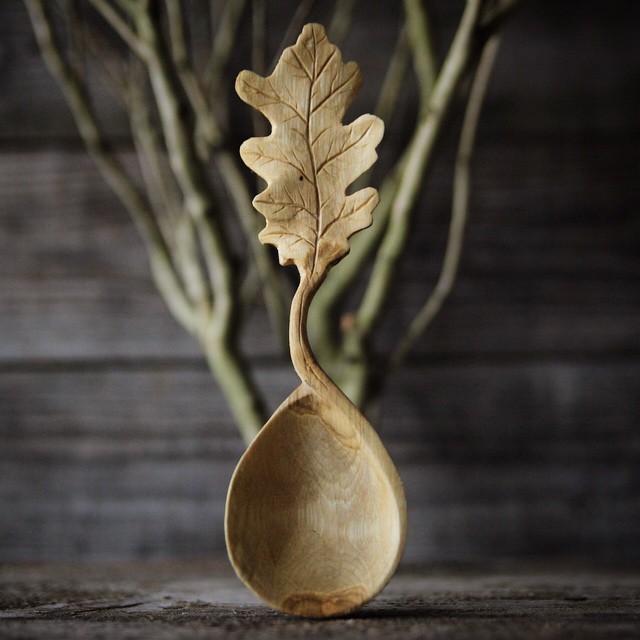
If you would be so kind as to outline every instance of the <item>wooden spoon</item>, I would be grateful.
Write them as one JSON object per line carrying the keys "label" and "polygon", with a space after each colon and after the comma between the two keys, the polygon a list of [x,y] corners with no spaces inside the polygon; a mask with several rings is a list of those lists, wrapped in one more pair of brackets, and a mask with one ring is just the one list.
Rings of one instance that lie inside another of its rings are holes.
{"label": "wooden spoon", "polygon": [[347,126],[340,122],[360,83],[359,68],[353,63],[343,64],[338,49],[329,43],[321,25],[306,25],[294,46],[286,49],[273,74],[266,79],[246,71],[240,74],[235,87],[241,97],[268,117],[273,127],[270,137],[246,140],[241,149],[242,159],[268,182],[268,188],[254,199],[254,205],[268,221],[259,238],[278,247],[281,263],[297,265],[301,281],[292,303],[289,333],[292,362],[302,384],[282,403],[241,458],[231,480],[226,504],[225,529],[228,554],[238,575],[255,594],[269,604],[288,613],[316,617],[346,614],[372,598],[384,587],[397,567],[404,545],[406,530],[406,505],[402,484],[396,469],[373,428],[319,366],[309,346],[306,327],[309,304],[331,265],[348,252],[348,237],[371,223],[371,213],[378,200],[377,192],[369,187],[346,197],[345,189],[376,160],[375,147],[382,137],[383,125],[379,119],[366,114]]}

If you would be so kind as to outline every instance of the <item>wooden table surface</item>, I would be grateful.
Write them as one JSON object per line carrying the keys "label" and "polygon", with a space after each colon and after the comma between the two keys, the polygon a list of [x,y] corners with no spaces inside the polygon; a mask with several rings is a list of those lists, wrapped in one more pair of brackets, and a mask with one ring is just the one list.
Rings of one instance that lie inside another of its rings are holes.
{"label": "wooden table surface", "polygon": [[119,565],[46,564],[42,565],[0,565],[0,638],[121,638],[188,639],[209,638],[316,638],[320,637],[377,638],[461,638],[486,639],[549,638],[610,639],[640,637],[640,567],[628,565],[612,566],[548,561],[536,563],[402,567],[381,595],[358,612],[346,618],[327,620],[307,620],[282,615],[257,602],[242,586],[225,563],[209,560]]}

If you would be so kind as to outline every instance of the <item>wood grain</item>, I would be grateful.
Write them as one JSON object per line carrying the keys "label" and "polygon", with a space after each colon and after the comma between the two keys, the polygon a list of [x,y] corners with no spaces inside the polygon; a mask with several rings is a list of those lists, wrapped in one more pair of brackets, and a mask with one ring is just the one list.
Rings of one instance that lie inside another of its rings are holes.
{"label": "wood grain", "polygon": [[[614,556],[632,555],[637,548],[637,469],[640,444],[635,420],[640,410],[640,367],[633,365],[595,367],[587,361],[573,365],[544,363],[523,367],[507,363],[490,368],[476,365],[408,369],[398,376],[390,394],[398,403],[387,404],[381,433],[406,483],[410,524],[405,560],[418,563],[426,557],[444,559],[540,555],[551,552],[587,556],[606,551]],[[221,554],[224,548],[222,523],[228,479],[243,448],[219,393],[211,392],[210,377],[203,363],[198,369],[125,369],[99,373],[91,370],[7,373],[0,375],[0,415],[3,482],[0,487],[0,502],[7,517],[0,518],[0,556],[26,560],[52,557],[120,558],[157,557],[169,550],[184,555]],[[261,370],[259,381],[272,398],[283,397],[295,383],[290,368]],[[562,412],[556,403],[562,389],[564,396]]]}
{"label": "wood grain", "polygon": [[637,637],[640,626],[637,613],[640,597],[637,581],[637,564],[532,562],[464,564],[448,565],[441,563],[401,570],[382,595],[356,614],[344,619],[310,621],[277,613],[251,599],[226,566],[205,557],[197,561],[91,564],[66,563],[29,565],[5,565],[0,576],[0,634],[8,640],[36,637],[69,640],[103,637],[125,637],[129,639],[186,640],[242,640],[248,636],[269,640],[282,638],[298,640],[314,635],[321,637],[345,636],[354,640],[400,638],[408,640],[436,637],[494,640],[498,637],[558,640],[574,637],[589,640]]}
{"label": "wood grain", "polygon": [[[640,193],[635,187],[633,167],[640,163],[640,145],[633,139],[608,136],[590,143],[580,138],[522,139],[515,146],[500,139],[485,141],[478,150],[482,161],[476,169],[472,216],[459,280],[441,316],[417,345],[413,356],[418,359],[466,355],[490,359],[496,356],[558,354],[600,357],[637,353],[640,340],[638,317],[640,260],[633,212],[640,209]],[[143,247],[135,229],[84,153],[60,149],[5,151],[0,156],[0,230],[0,360],[84,359],[199,358],[199,348],[172,320],[150,279]],[[409,321],[435,282],[445,239],[449,192],[447,170],[442,166],[430,178],[424,202],[430,206],[419,228],[378,341],[383,353]],[[276,341],[265,339],[266,314],[257,306],[241,339],[252,357],[277,357]],[[607,183],[617,185],[608,197]]]}
{"label": "wood grain", "polygon": [[[410,366],[393,378],[383,404],[380,431],[406,482],[411,526],[405,556],[408,561],[541,555],[624,558],[638,553],[638,425],[640,318],[639,136],[640,54],[636,35],[640,3],[600,8],[542,1],[525,3],[503,34],[502,49],[482,119],[473,170],[472,210],[460,279],[443,313],[416,347]],[[0,3],[0,354],[0,558],[9,559],[89,558],[106,560],[224,552],[222,520],[226,484],[243,447],[196,346],[174,323],[152,287],[136,231],[83,153],[66,107],[38,57],[22,3]],[[427,180],[411,249],[377,348],[383,353],[435,282],[450,204],[453,121],[435,168]],[[386,52],[369,47],[372,38],[390,44],[398,14],[394,3],[368,3],[344,43],[346,57],[360,60],[366,82],[354,108],[371,109]],[[266,319],[256,310],[244,340],[274,409],[296,382],[277,358],[275,344],[265,340]],[[411,90],[401,96],[399,117],[388,125],[379,163],[398,152],[413,114]],[[122,142],[125,121],[105,89],[96,86],[107,133]],[[439,23],[448,33],[458,15],[459,3],[432,2]],[[269,15],[274,33],[295,8],[292,2]],[[240,120],[241,105],[235,100],[230,112]]]}
{"label": "wood grain", "polygon": [[301,277],[291,308],[289,343],[293,366],[302,384],[280,405],[241,458],[230,482],[225,515],[225,533],[229,557],[240,578],[258,597],[287,613],[312,617],[344,615],[371,599],[385,586],[398,565],[406,540],[406,500],[397,470],[372,426],[318,365],[307,338],[308,307],[331,266],[348,253],[350,236],[372,224],[371,212],[378,202],[378,192],[369,186],[347,196],[345,189],[377,160],[375,149],[382,136],[383,124],[377,117],[365,114],[346,126],[341,121],[361,83],[359,68],[354,62],[343,64],[338,48],[330,43],[322,25],[307,24],[295,44],[284,51],[273,73],[267,79],[245,70],[237,78],[236,89],[241,98],[268,117],[273,129],[268,137],[248,139],[240,149],[244,162],[267,181],[267,188],[254,199],[254,205],[267,221],[259,240],[277,247],[281,265],[295,264]]}

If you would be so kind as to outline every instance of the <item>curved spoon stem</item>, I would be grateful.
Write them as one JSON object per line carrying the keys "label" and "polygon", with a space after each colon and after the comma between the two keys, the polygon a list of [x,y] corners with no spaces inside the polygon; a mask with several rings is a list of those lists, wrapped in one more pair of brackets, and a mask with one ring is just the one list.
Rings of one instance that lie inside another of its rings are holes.
{"label": "curved spoon stem", "polygon": [[292,301],[289,328],[289,338],[291,359],[295,370],[302,382],[315,389],[324,389],[337,388],[318,363],[310,347],[307,331],[307,319],[309,307],[314,296],[325,277],[323,276],[301,274],[299,285]]}

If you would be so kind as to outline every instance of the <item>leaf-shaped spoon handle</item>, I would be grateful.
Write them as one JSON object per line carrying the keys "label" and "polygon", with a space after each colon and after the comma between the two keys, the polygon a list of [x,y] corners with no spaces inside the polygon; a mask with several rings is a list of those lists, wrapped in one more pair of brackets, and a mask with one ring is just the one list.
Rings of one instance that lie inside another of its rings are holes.
{"label": "leaf-shaped spoon handle", "polygon": [[378,202],[377,190],[369,187],[347,196],[345,189],[377,160],[375,148],[382,138],[384,126],[379,118],[366,114],[346,126],[341,123],[342,117],[361,85],[361,75],[356,62],[343,64],[339,50],[329,42],[323,27],[317,23],[305,26],[295,45],[285,50],[272,75],[264,78],[249,71],[240,72],[236,82],[236,90],[241,98],[269,118],[273,131],[268,137],[248,139],[241,147],[240,154],[245,163],[268,182],[268,187],[254,199],[253,204],[266,218],[267,224],[259,236],[261,241],[277,246],[281,265],[296,264],[303,280],[307,279],[319,284],[329,267],[349,251],[348,237],[372,223],[371,213]]}
{"label": "leaf-shaped spoon handle", "polygon": [[268,118],[272,126],[271,136],[246,140],[239,151],[244,162],[267,182],[267,188],[253,199],[256,209],[266,217],[267,225],[258,238],[277,247],[281,265],[296,264],[301,276],[299,289],[292,308],[290,342],[293,364],[300,378],[312,386],[325,379],[310,351],[306,337],[306,313],[312,297],[331,266],[349,251],[348,237],[372,224],[371,213],[379,201],[378,192],[370,186],[348,196],[344,193],[348,186],[377,160],[375,148],[382,138],[384,127],[382,120],[367,113],[346,126],[341,122],[345,112],[361,85],[360,69],[355,62],[343,63],[338,48],[330,43],[323,27],[318,24],[307,24],[295,45],[286,49],[272,75],[266,78],[249,71],[240,72],[236,82],[236,90],[241,98]]}
{"label": "leaf-shaped spoon handle", "polygon": [[346,196],[346,188],[375,162],[384,127],[381,119],[367,114],[344,126],[341,121],[361,83],[359,67],[353,62],[343,64],[338,48],[329,42],[322,25],[306,24],[295,45],[286,49],[271,76],[264,78],[246,70],[239,74],[235,88],[242,99],[265,115],[273,126],[270,136],[246,140],[239,151],[245,163],[267,181],[267,188],[252,201],[267,223],[259,237],[262,242],[276,245],[282,265],[296,264],[301,279],[292,303],[289,334],[292,363],[302,383],[280,406],[240,460],[230,484],[224,525],[230,558],[240,578],[261,598],[286,612],[312,616],[326,616],[349,612],[375,595],[392,576],[404,546],[406,510],[403,488],[395,468],[373,428],[319,366],[307,341],[307,312],[312,299],[331,266],[349,252],[349,237],[372,223],[371,213],[378,201],[378,192],[370,186]]}

